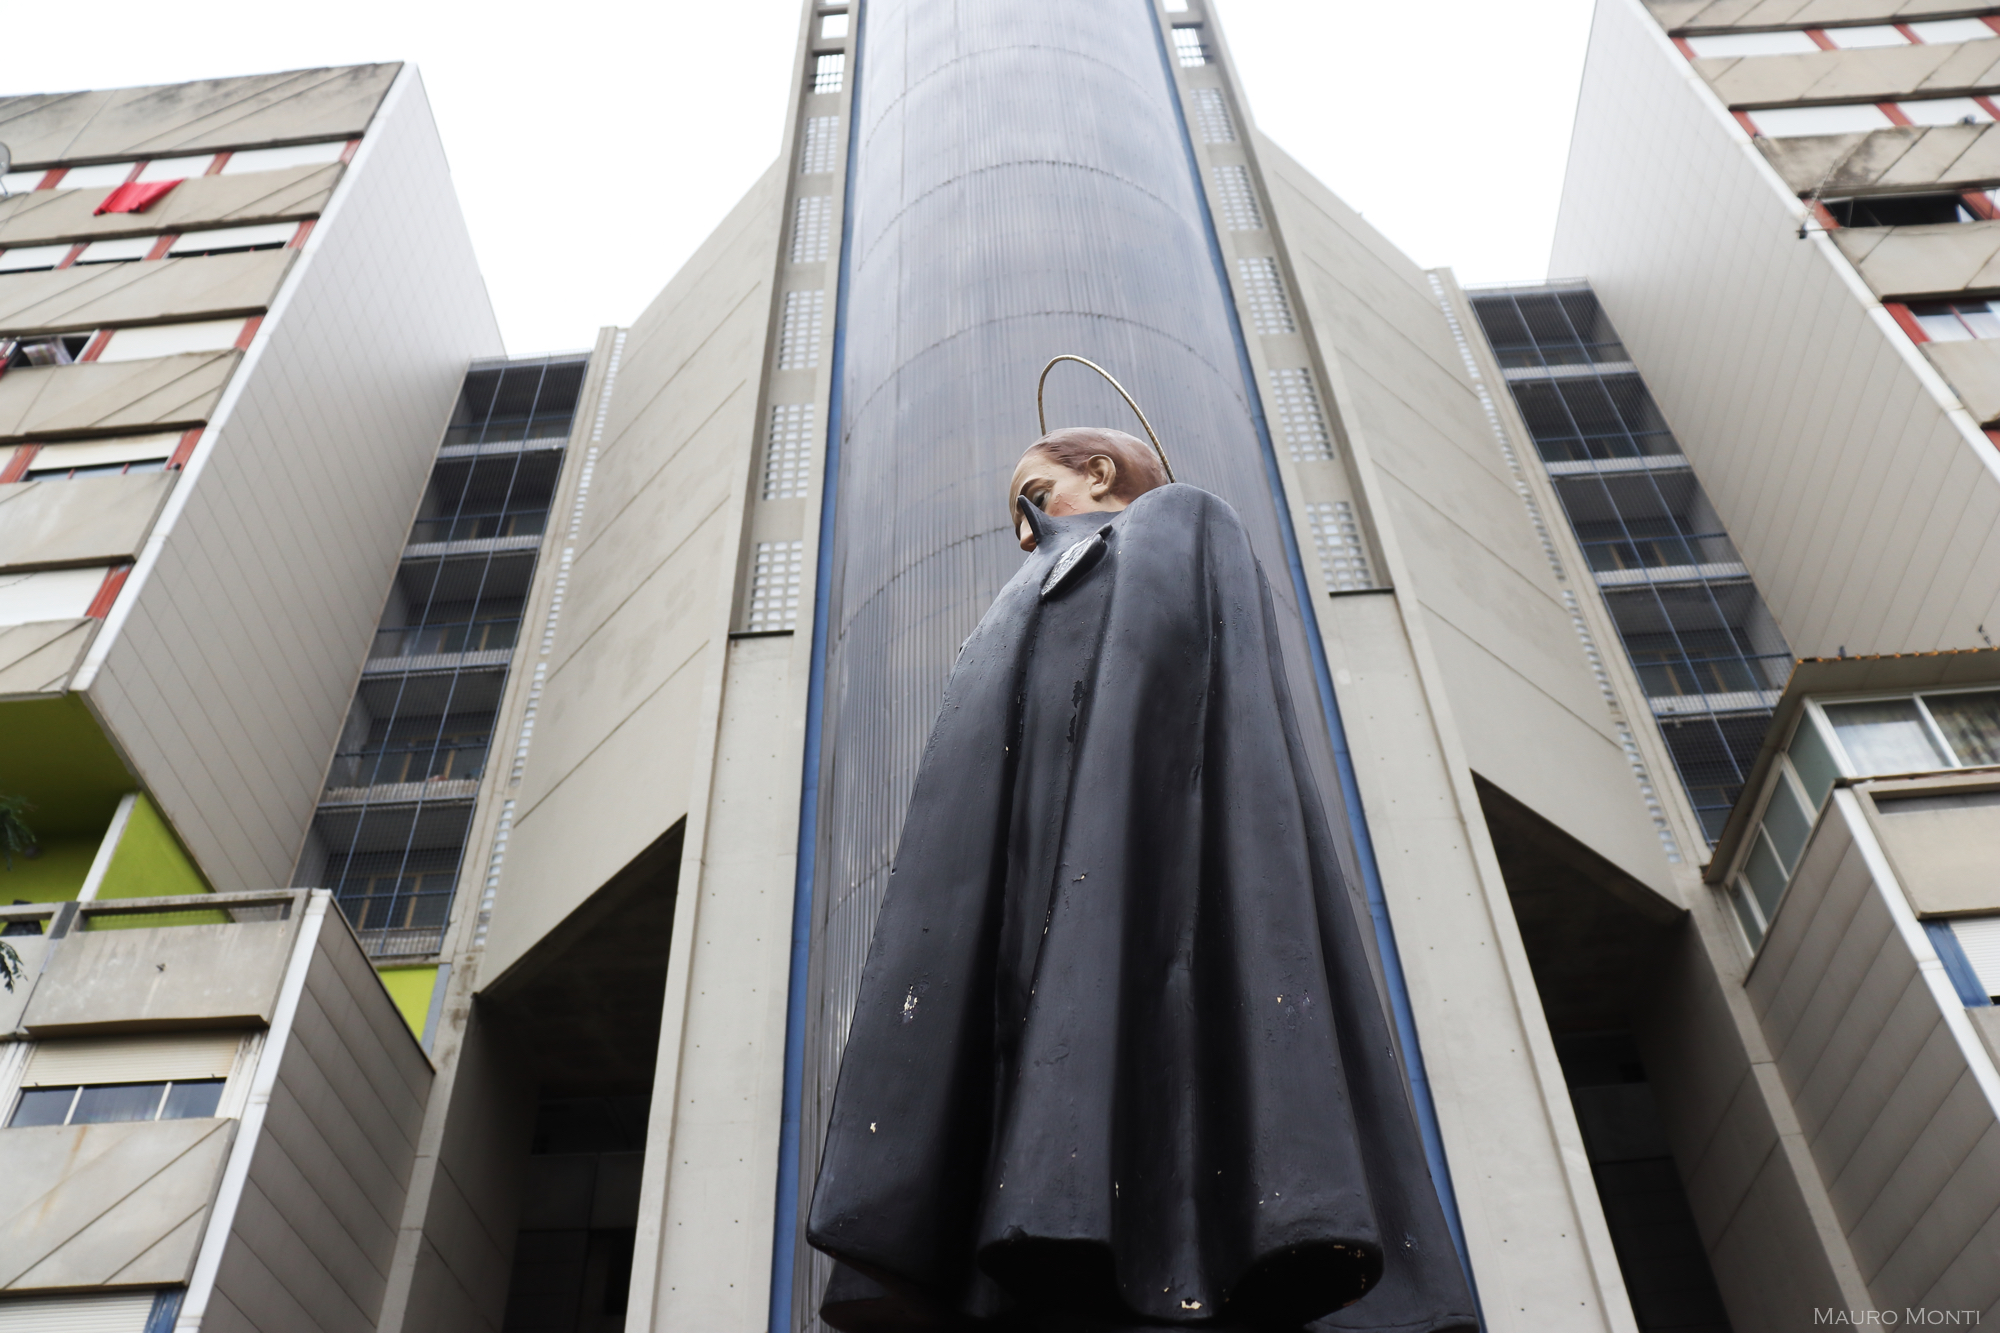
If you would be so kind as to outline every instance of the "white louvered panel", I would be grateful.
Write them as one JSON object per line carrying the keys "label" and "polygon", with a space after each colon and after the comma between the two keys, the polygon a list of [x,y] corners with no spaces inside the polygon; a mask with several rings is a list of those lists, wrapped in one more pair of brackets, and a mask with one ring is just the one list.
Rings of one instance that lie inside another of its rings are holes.
{"label": "white louvered panel", "polygon": [[2000,916],[1960,919],[1952,922],[1952,929],[1973,970],[1989,996],[2000,994]]}
{"label": "white louvered panel", "polygon": [[35,470],[82,467],[170,458],[180,442],[181,432],[142,436],[109,438],[72,444],[45,445],[30,465]]}
{"label": "white louvered panel", "polygon": [[38,1042],[29,1058],[23,1086],[63,1086],[77,1084],[129,1083],[225,1077],[230,1073],[243,1039],[241,1033],[229,1032],[148,1037],[76,1039]]}
{"label": "white louvered panel", "polygon": [[126,1294],[0,1299],[0,1333],[144,1333],[155,1300],[153,1291]]}

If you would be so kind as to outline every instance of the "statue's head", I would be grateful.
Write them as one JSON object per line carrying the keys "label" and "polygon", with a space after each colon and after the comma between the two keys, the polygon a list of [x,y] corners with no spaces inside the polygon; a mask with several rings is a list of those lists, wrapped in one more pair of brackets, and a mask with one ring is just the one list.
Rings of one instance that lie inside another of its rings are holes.
{"label": "statue's head", "polygon": [[1029,447],[1015,468],[1008,497],[1009,511],[1024,551],[1033,551],[1037,542],[1031,525],[1018,513],[1017,502],[1021,496],[1050,516],[1122,510],[1141,495],[1169,482],[1156,453],[1147,443],[1121,431],[1103,428],[1067,427],[1048,433]]}

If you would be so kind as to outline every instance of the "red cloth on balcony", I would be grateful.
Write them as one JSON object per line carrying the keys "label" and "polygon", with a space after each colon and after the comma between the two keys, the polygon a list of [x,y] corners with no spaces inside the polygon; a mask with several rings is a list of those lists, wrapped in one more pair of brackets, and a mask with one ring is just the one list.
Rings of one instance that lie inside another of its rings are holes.
{"label": "red cloth on balcony", "polygon": [[142,213],[182,182],[178,179],[173,180],[127,183],[114,188],[94,210],[93,215],[112,213]]}

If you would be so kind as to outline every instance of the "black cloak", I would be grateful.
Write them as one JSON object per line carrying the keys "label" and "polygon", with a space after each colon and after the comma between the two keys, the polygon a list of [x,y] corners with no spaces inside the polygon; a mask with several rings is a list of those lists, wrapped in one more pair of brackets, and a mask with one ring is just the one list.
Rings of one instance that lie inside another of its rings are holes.
{"label": "black cloak", "polygon": [[1471,1301],[1428,1170],[1357,915],[1340,873],[1285,681],[1270,591],[1237,514],[1220,498],[1186,484],[1151,490],[1123,511],[1052,518],[1032,511],[1039,544],[961,649],[923,759],[857,997],[808,1225],[808,1242],[838,1260],[821,1313],[846,1330],[1121,1330],[1146,1328],[1434,1330],[1474,1325]]}

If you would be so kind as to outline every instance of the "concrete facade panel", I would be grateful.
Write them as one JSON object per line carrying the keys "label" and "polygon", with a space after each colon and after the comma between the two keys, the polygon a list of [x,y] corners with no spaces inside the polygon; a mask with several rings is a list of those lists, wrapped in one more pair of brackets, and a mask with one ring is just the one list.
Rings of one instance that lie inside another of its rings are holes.
{"label": "concrete facade panel", "polygon": [[111,562],[133,558],[177,477],[172,473],[138,473],[118,476],[55,481],[30,481],[0,485],[0,568]]}
{"label": "concrete facade panel", "polygon": [[[1282,230],[1324,355],[1338,363],[1351,397],[1345,430],[1365,433],[1390,511],[1377,519],[1396,523],[1414,584],[1406,590],[1453,633],[1436,641],[1467,754],[1477,771],[1643,882],[1671,893],[1659,840],[1641,805],[1601,695],[1589,672],[1547,555],[1542,551],[1425,274],[1267,139],[1260,145],[1277,222]],[[1523,706],[1545,730],[1532,745],[1520,746]]]}
{"label": "concrete facade panel", "polygon": [[755,412],[765,346],[786,176],[774,168],[753,188],[630,330],[605,424],[591,503],[586,510],[538,720],[542,741],[527,769],[484,967],[496,976],[609,877],[688,813],[698,775],[713,763],[711,723],[699,723],[720,688],[744,499],[757,435]]}
{"label": "concrete facade panel", "polygon": [[90,618],[0,627],[0,697],[61,692],[83,655],[100,622]]}
{"label": "concrete facade panel", "polygon": [[0,1215],[0,1291],[17,1292],[108,1284],[131,1285],[183,1283],[188,1277],[201,1233],[184,1225],[207,1214],[237,1127],[234,1120],[203,1119],[10,1129],[0,1134],[0,1172],[9,1183],[8,1204]]}
{"label": "concrete facade panel", "polygon": [[285,1042],[241,1201],[233,1217],[215,1292],[262,1329],[373,1330],[380,1314],[431,1079],[431,1068],[349,930],[331,913],[320,928]]}
{"label": "concrete facade panel", "polygon": [[198,863],[218,890],[287,883],[437,445],[469,359],[500,351],[499,338],[420,82],[409,70],[344,176],[193,457],[78,679]]}
{"label": "concrete facade panel", "polygon": [[36,1035],[77,1034],[147,1028],[262,1025],[268,1023],[298,926],[297,918],[287,921],[175,926],[73,933],[56,948],[22,1018],[22,1026]]}
{"label": "concrete facade panel", "polygon": [[[1807,656],[1929,650],[1979,644],[1978,626],[2000,616],[2000,570],[1942,564],[1962,534],[1981,541],[2000,513],[2000,459],[1902,333],[1867,295],[1831,240],[1818,232],[1798,240],[1799,204],[1762,169],[1762,156],[1633,0],[1606,0],[1598,12],[1552,262],[1554,272],[1586,272],[1742,553],[1793,652]],[[1942,515],[1933,503],[1958,454],[1976,465],[1972,481]],[[1675,208],[1674,199],[1709,200],[1699,213]]]}
{"label": "concrete facade panel", "polygon": [[1855,266],[1876,296],[1884,298],[1951,294],[1968,289],[1993,286],[2000,278],[2000,222],[1975,222],[1963,224],[1841,230],[1832,234],[1834,242]]}
{"label": "concrete facade panel", "polygon": [[259,312],[267,308],[299,252],[287,249],[180,259],[81,266],[0,277],[0,333],[9,336]]}
{"label": "concrete facade panel", "polygon": [[196,177],[185,180],[142,214],[93,213],[105,192],[100,189],[58,189],[30,191],[0,198],[0,248],[128,235],[175,232],[206,227],[267,222],[316,216],[326,205],[343,169],[339,163],[282,168],[273,171]]}
{"label": "concrete facade panel", "polygon": [[199,425],[214,411],[243,353],[233,351],[194,353],[125,362],[94,362],[62,367],[19,367],[0,377],[0,440],[85,431],[138,430]]}
{"label": "concrete facade panel", "polygon": [[66,160],[116,159],[359,136],[366,129],[402,66],[392,63],[292,71],[281,73],[102,91],[24,95],[0,99],[0,139],[12,147],[16,166],[23,168]]}
{"label": "concrete facade panel", "polygon": [[1950,343],[1926,343],[1921,347],[1924,355],[1950,385],[1968,412],[1983,424],[2000,420],[2000,346],[1988,341],[1976,340]]}
{"label": "concrete facade panel", "polygon": [[1960,88],[1980,86],[1978,76],[1986,75],[2000,55],[1988,49],[1974,71],[1961,71],[1952,59],[1964,49],[1959,46],[1925,45],[1809,52],[1803,54],[1697,59],[1692,66],[1729,105],[1766,105],[1801,101],[1874,100],[1914,94],[1947,68],[1967,76]]}

